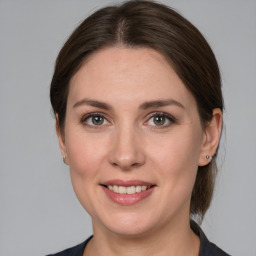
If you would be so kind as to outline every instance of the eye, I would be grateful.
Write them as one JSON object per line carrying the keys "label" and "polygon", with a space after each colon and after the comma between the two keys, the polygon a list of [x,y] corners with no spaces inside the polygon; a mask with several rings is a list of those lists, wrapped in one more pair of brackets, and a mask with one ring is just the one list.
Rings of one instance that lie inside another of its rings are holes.
{"label": "eye", "polygon": [[169,127],[171,124],[175,123],[175,118],[168,114],[164,113],[153,113],[146,123],[147,125],[162,128]]}
{"label": "eye", "polygon": [[97,128],[100,127],[104,125],[109,125],[110,123],[102,114],[98,113],[91,113],[89,114],[88,114],[84,116],[83,116],[82,120],[81,120],[84,125],[93,127]]}

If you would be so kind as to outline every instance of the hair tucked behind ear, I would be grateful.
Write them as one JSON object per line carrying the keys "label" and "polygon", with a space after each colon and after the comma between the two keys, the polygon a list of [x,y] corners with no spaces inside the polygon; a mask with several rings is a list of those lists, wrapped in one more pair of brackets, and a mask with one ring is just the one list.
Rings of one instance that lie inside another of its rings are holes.
{"label": "hair tucked behind ear", "polygon": [[[62,132],[64,134],[65,119],[67,99],[69,88],[69,83],[71,79],[81,66],[84,61],[93,53],[105,47],[111,47],[120,45],[132,48],[145,47],[154,49],[163,55],[174,69],[189,91],[192,93],[196,100],[199,113],[203,127],[211,120],[213,109],[216,108],[223,110],[223,103],[220,74],[217,62],[213,53],[210,47],[200,32],[187,20],[171,8],[161,4],[149,1],[128,1],[123,4],[104,8],[97,11],[82,22],[80,26],[74,31],[61,50],[57,58],[54,74],[52,79],[50,95],[54,113],[58,115],[59,125]],[[209,207],[212,197],[217,169],[214,160],[205,167],[199,167],[192,195],[190,212],[199,216],[202,218]]]}

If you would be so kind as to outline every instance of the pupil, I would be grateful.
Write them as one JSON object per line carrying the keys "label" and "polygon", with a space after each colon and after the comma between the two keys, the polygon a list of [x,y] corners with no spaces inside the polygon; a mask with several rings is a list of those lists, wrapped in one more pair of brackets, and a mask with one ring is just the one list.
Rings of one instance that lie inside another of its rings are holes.
{"label": "pupil", "polygon": [[158,116],[154,117],[154,123],[157,125],[163,125],[165,122],[165,117],[161,116]]}
{"label": "pupil", "polygon": [[101,125],[103,122],[103,117],[99,116],[94,116],[92,119],[93,124],[96,125]]}

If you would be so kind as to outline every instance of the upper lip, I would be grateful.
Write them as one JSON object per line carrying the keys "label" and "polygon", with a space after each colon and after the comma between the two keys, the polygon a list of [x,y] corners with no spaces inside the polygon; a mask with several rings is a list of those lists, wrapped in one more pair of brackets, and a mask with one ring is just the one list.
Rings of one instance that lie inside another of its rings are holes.
{"label": "upper lip", "polygon": [[128,180],[112,179],[114,180],[109,180],[101,184],[103,185],[107,185],[105,186],[111,185],[115,185],[127,187],[132,186],[153,186],[154,184],[140,180]]}

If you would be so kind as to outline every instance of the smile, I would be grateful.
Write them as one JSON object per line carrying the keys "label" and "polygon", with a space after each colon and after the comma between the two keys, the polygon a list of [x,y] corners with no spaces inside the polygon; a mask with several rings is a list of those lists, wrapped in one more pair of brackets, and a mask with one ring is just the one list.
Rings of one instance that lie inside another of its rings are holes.
{"label": "smile", "polygon": [[134,186],[127,186],[129,187],[114,185],[108,185],[107,188],[112,191],[118,194],[126,194],[131,195],[137,193],[139,193],[146,190],[150,188],[151,186],[140,185]]}
{"label": "smile", "polygon": [[115,203],[124,206],[130,206],[136,204],[145,199],[149,197],[153,192],[157,186],[149,183],[137,180],[124,181],[122,180],[113,180],[105,183],[106,184],[101,184],[102,189],[110,200]]}

